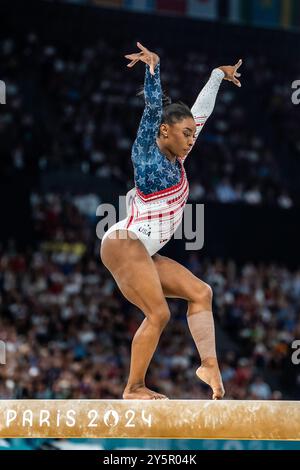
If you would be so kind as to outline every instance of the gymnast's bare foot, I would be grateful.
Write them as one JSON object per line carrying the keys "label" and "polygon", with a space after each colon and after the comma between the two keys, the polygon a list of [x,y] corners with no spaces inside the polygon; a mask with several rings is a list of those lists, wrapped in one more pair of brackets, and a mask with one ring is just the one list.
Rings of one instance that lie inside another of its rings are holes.
{"label": "gymnast's bare foot", "polygon": [[166,396],[153,391],[152,391],[143,385],[135,385],[137,386],[126,387],[123,393],[123,399],[142,400],[165,400],[169,399]]}
{"label": "gymnast's bare foot", "polygon": [[218,363],[216,358],[210,358],[204,361],[203,361],[201,366],[197,369],[196,374],[201,380],[210,386],[213,392],[212,399],[217,400],[222,399],[225,393],[219,368]]}

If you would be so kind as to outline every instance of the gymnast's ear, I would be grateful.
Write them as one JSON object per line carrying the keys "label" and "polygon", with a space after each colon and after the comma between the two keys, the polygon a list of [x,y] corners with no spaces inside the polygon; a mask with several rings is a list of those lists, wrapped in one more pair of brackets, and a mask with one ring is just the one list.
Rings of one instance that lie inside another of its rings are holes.
{"label": "gymnast's ear", "polygon": [[164,123],[160,125],[159,134],[160,138],[161,137],[167,138],[168,137],[168,133],[169,125],[165,123]]}

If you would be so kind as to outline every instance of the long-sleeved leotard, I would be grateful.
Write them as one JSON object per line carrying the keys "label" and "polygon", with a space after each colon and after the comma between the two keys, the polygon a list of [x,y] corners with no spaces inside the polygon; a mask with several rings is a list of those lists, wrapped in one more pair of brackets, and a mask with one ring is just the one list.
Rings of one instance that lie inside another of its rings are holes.
{"label": "long-sleeved leotard", "polygon": [[[138,129],[137,136],[132,149],[132,160],[134,168],[135,184],[140,191],[145,194],[153,193],[167,188],[176,185],[180,180],[182,168],[179,160],[172,162],[165,157],[160,151],[156,141],[162,117],[162,93],[160,79],[160,65],[157,64],[154,77],[150,73],[149,66],[146,66],[145,82],[144,86],[145,102],[145,109]],[[198,96],[191,110],[197,125],[196,139],[213,110],[218,90],[224,75],[220,69],[214,69],[209,80]]]}
{"label": "long-sleeved leotard", "polygon": [[[132,160],[134,168],[135,190],[131,190],[127,196],[128,217],[114,225],[106,232],[105,236],[117,229],[124,229],[135,233],[145,246],[150,256],[156,253],[172,236],[181,222],[185,205],[188,197],[189,189],[183,163],[184,159],[177,158],[174,162],[169,161],[167,157],[161,153],[156,141],[162,117],[162,93],[160,79],[160,65],[157,64],[153,77],[147,64],[146,69],[144,90],[145,96],[145,107],[134,144],[132,150]],[[198,96],[196,101],[192,108],[192,113],[197,124],[196,139],[213,110],[217,93],[224,74],[220,69],[214,69],[209,80]]]}

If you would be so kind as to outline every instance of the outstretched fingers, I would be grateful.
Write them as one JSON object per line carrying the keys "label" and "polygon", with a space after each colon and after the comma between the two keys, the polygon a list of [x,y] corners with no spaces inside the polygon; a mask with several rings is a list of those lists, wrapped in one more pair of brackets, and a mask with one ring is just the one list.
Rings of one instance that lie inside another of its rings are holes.
{"label": "outstretched fingers", "polygon": [[242,59],[238,59],[240,60],[235,64],[234,69],[233,80],[232,80],[235,85],[239,87],[241,87],[241,84],[238,78],[241,77],[241,73],[237,72],[237,71],[242,64],[243,63]]}
{"label": "outstretched fingers", "polygon": [[232,80],[235,85],[239,87],[241,87],[241,82],[234,76]]}
{"label": "outstretched fingers", "polygon": [[243,62],[242,59],[239,59],[239,60],[235,65],[234,67],[236,71],[240,66],[241,66]]}
{"label": "outstretched fingers", "polygon": [[143,52],[147,54],[148,54],[151,52],[146,48],[139,42],[137,42],[137,47]]}
{"label": "outstretched fingers", "polygon": [[136,60],[132,60],[128,65],[127,63],[127,67],[131,67],[130,68],[134,66],[137,62],[139,62],[140,59],[134,59]]}
{"label": "outstretched fingers", "polygon": [[144,53],[132,53],[134,54],[129,54],[125,55],[125,59],[126,58],[131,61],[128,65],[127,63],[127,67],[133,67],[141,58],[143,54]]}
{"label": "outstretched fingers", "polygon": [[150,51],[141,44],[142,43],[137,42],[137,47],[141,50],[139,51],[141,52],[124,55],[126,59],[130,60],[130,63],[126,66],[132,68],[136,63],[140,61],[146,63],[150,68],[150,72],[153,76],[155,74],[154,69],[159,60],[159,57],[154,53]]}
{"label": "outstretched fingers", "polygon": [[144,56],[145,60],[143,61],[149,65],[151,74],[154,75],[154,55],[145,47],[139,42],[137,42],[137,46],[142,52],[140,53]]}

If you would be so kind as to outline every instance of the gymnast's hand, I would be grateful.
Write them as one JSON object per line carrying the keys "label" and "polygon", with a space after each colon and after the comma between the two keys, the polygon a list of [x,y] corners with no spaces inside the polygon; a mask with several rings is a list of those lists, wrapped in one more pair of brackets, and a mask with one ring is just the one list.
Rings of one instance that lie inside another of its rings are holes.
{"label": "gymnast's hand", "polygon": [[134,53],[126,55],[124,57],[130,60],[130,63],[126,65],[128,66],[126,67],[133,67],[137,62],[141,61],[149,65],[151,74],[154,75],[154,70],[160,59],[158,55],[153,52],[150,51],[141,44],[142,43],[137,42],[137,47],[142,51],[140,52]]}
{"label": "gymnast's hand", "polygon": [[241,87],[241,84],[239,80],[238,79],[241,75],[241,74],[237,72],[237,71],[242,64],[242,59],[241,59],[233,66],[220,66],[219,69],[221,69],[225,74],[224,80],[227,80],[233,82],[236,86]]}

